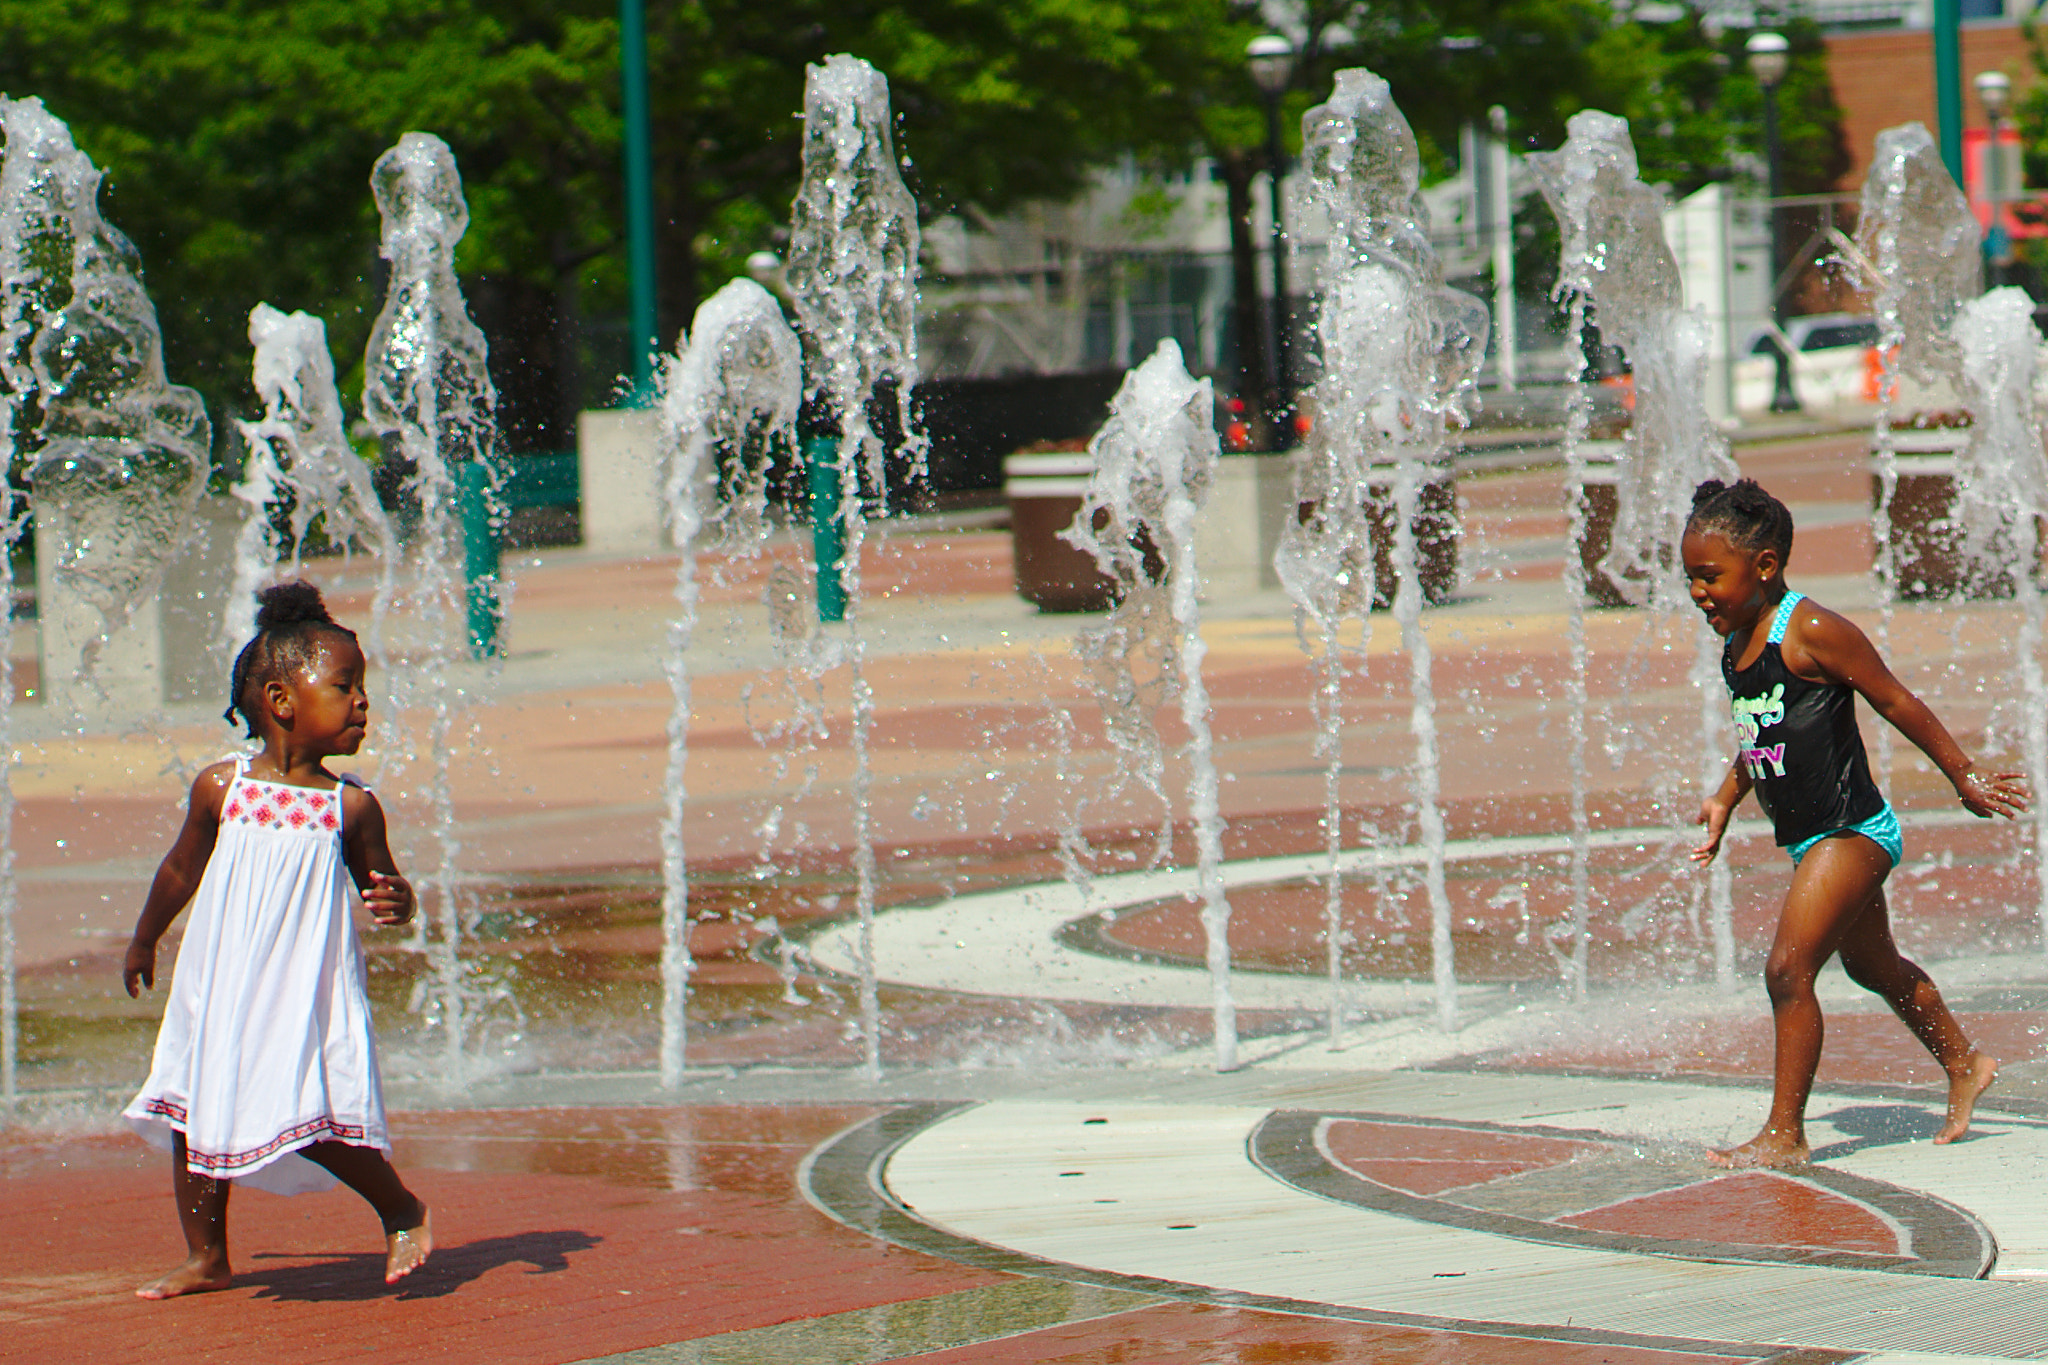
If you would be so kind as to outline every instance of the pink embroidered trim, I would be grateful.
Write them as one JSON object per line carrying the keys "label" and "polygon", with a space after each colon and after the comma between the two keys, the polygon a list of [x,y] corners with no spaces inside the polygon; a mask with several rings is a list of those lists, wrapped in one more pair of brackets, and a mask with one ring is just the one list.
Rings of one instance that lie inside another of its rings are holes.
{"label": "pink embroidered trim", "polygon": [[335,832],[340,829],[339,790],[326,792],[261,781],[238,775],[230,789],[222,814],[223,821],[266,828]]}
{"label": "pink embroidered trim", "polygon": [[[231,1174],[257,1164],[287,1148],[296,1148],[312,1141],[332,1139],[356,1145],[367,1145],[367,1132],[363,1126],[340,1123],[330,1116],[322,1116],[287,1129],[261,1146],[239,1153],[209,1153],[187,1148],[187,1167],[215,1174]],[[167,1099],[151,1099],[142,1107],[145,1114],[164,1119],[182,1132],[187,1129],[187,1109]]]}

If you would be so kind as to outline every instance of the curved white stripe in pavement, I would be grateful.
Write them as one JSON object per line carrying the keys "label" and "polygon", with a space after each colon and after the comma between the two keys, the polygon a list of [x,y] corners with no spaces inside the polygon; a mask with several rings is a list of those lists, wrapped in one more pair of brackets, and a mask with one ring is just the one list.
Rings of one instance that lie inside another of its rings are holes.
{"label": "curved white stripe in pavement", "polygon": [[[1195,869],[1176,868],[1097,876],[1086,896],[1066,881],[1012,887],[884,911],[876,917],[873,939],[877,977],[885,982],[945,991],[1098,1003],[1208,1009],[1213,996],[1205,968],[1106,957],[1071,949],[1057,940],[1060,927],[1082,916],[1199,892]],[[1329,983],[1321,974],[1235,972],[1231,981],[1231,995],[1240,1008],[1323,1009],[1329,1001]],[[1564,854],[1572,848],[1568,834],[1543,834],[1448,840],[1444,857],[1450,862]],[[1326,856],[1314,853],[1229,861],[1222,870],[1228,889],[1314,878],[1328,870]],[[1346,999],[1357,1007],[1385,1015],[1424,1008],[1435,998],[1428,982],[1353,980],[1345,982]],[[859,974],[859,926],[848,921],[819,934],[808,946],[814,961],[839,972]],[[1422,865],[1424,849],[1413,846],[1344,850],[1338,867],[1345,876]],[[1595,831],[1588,840],[1593,850],[1678,844],[1690,834],[1661,826]],[[1943,810],[1904,818],[1910,829],[1974,821],[1968,812]],[[1503,993],[1498,987],[1467,984],[1460,987],[1461,1000],[1478,1006]],[[1733,838],[1759,838],[1767,827],[1746,821],[1730,832]]]}
{"label": "curved white stripe in pavement", "polygon": [[[1061,927],[1078,917],[1199,892],[1196,869],[1175,868],[1097,876],[1086,896],[1069,882],[1049,882],[960,896],[947,901],[891,909],[877,916],[874,931],[876,973],[886,982],[940,990],[1104,1003],[1209,1008],[1212,992],[1204,968],[1109,958],[1068,948],[1056,938]],[[1232,998],[1244,1008],[1322,1007],[1329,997],[1327,979],[1316,975],[1238,972],[1232,975]],[[1325,874],[1328,858],[1319,853],[1231,861],[1222,869],[1226,889],[1301,880]],[[1570,850],[1569,836],[1545,834],[1448,841],[1446,860],[1557,854]],[[1348,997],[1374,1010],[1417,1007],[1433,998],[1427,982],[1347,982]],[[1420,865],[1426,858],[1420,846],[1345,850],[1338,868],[1346,876]],[[809,952],[821,965],[852,974],[858,971],[858,926],[847,922],[812,939]],[[1668,827],[1598,831],[1591,836],[1591,848],[1646,847],[1672,839]],[[1466,987],[1474,997],[1493,993],[1488,987]]]}
{"label": "curved white stripe in pavement", "polygon": [[[2035,1282],[1972,1281],[1795,1266],[1713,1264],[1534,1243],[1430,1224],[1317,1198],[1269,1177],[1247,1159],[1248,1135],[1269,1109],[1255,1106],[1033,1100],[992,1102],[936,1123],[896,1151],[885,1169],[887,1187],[918,1217],[961,1236],[1060,1263],[1254,1294],[1451,1319],[1578,1327],[1622,1333],[1853,1351],[1969,1353],[1996,1359],[2032,1357],[2042,1346],[2048,1286]],[[1493,1099],[1544,1097],[1608,1117],[1634,1106],[1650,1117],[1655,1086],[1504,1077]],[[1448,1106],[1469,1117],[1488,1108],[1492,1077],[1386,1078],[1395,1091],[1430,1085],[1449,1089]],[[1679,1086],[1668,1095],[1678,1111],[1754,1100]],[[1389,1112],[1374,1078],[1360,1078],[1357,1107]],[[1916,1143],[1922,1162],[1981,1159]],[[2008,1202],[2048,1202],[2012,1189]]]}

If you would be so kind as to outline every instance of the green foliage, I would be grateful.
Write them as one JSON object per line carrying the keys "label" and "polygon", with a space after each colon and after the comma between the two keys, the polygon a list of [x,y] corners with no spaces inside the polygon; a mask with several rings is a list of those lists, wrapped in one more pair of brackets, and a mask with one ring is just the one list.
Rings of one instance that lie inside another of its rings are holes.
{"label": "green foliage", "polygon": [[[0,92],[42,98],[106,174],[102,211],[138,243],[164,327],[173,378],[205,393],[220,431],[249,411],[247,310],[259,300],[324,316],[348,394],[381,296],[377,217],[366,184],[373,160],[410,128],[446,138],[461,164],[473,219],[458,258],[526,444],[563,444],[565,414],[601,391],[623,349],[581,321],[624,311],[617,13],[610,0],[11,0],[0,8]],[[1166,166],[1213,154],[1240,188],[1263,159],[1267,111],[1245,68],[1244,45],[1265,26],[1255,6],[1222,0],[647,0],[664,336],[673,337],[703,295],[740,271],[747,254],[779,242],[796,184],[804,67],[838,51],[866,58],[889,76],[909,178],[928,216],[971,204],[987,210],[1073,191],[1092,167],[1127,152]],[[1525,145],[1555,146],[1572,111],[1605,107],[1634,120],[1646,175],[1685,193],[1761,149],[1756,85],[1739,68],[1740,32],[1709,38],[1696,19],[1659,27],[1615,23],[1605,0],[1303,0],[1307,51],[1282,106],[1288,143],[1339,67],[1365,65],[1387,75],[1434,168],[1446,168],[1461,124],[1502,103]],[[1782,94],[1789,189],[1821,189],[1840,171],[1840,147],[1816,30],[1791,21],[1794,68]]]}
{"label": "green foliage", "polygon": [[1781,33],[1788,41],[1789,67],[1777,93],[1783,192],[1791,196],[1833,191],[1850,164],[1838,107],[1832,93],[1821,30],[1810,18],[1760,13],[1756,29],[1732,28],[1712,34],[1694,9],[1681,19],[1661,24],[1619,24],[1600,36],[1595,61],[1609,85],[1599,106],[1629,119],[1645,181],[1667,183],[1678,198],[1711,183],[1738,177],[1763,182],[1767,171],[1764,93],[1747,68],[1746,42],[1759,28]]}
{"label": "green foliage", "polygon": [[100,205],[106,218],[138,242],[177,380],[199,386],[217,417],[249,411],[247,314],[256,301],[322,314],[341,368],[357,365],[378,306],[378,218],[367,187],[374,159],[410,128],[435,132],[453,145],[465,175],[473,222],[458,259],[465,272],[547,278],[555,257],[605,250],[612,229],[592,211],[607,193],[618,122],[609,88],[616,65],[616,26],[602,11],[580,16],[553,5],[427,0],[401,5],[385,0],[94,0],[16,0],[0,9],[0,92],[41,98],[106,174]]}

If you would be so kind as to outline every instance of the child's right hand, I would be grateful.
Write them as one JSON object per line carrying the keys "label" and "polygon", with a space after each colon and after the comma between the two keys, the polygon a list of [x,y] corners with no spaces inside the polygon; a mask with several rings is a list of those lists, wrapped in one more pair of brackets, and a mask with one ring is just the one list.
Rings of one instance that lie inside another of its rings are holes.
{"label": "child's right hand", "polygon": [[124,985],[131,998],[139,998],[139,987],[153,987],[155,947],[132,941],[125,955],[123,970]]}
{"label": "child's right hand", "polygon": [[1711,796],[1703,802],[1696,823],[1705,827],[1705,840],[1690,852],[1689,856],[1692,861],[1703,866],[1712,862],[1721,844],[1733,807]]}

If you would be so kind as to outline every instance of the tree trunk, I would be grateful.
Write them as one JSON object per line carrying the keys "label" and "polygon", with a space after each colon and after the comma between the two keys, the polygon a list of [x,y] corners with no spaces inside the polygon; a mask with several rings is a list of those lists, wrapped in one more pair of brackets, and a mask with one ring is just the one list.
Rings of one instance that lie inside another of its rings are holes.
{"label": "tree trunk", "polygon": [[553,336],[557,392],[556,419],[560,431],[566,435],[568,443],[557,448],[571,448],[575,442],[580,412],[585,404],[583,319],[580,286],[583,258],[565,250],[565,242],[558,236],[553,254],[553,297],[555,320]]}
{"label": "tree trunk", "polygon": [[[659,351],[671,351],[693,318],[699,299],[695,240],[701,224],[700,208],[684,188],[665,204],[657,204],[657,276],[656,331]],[[666,179],[670,185],[687,186],[691,177],[689,167],[677,166]]]}

